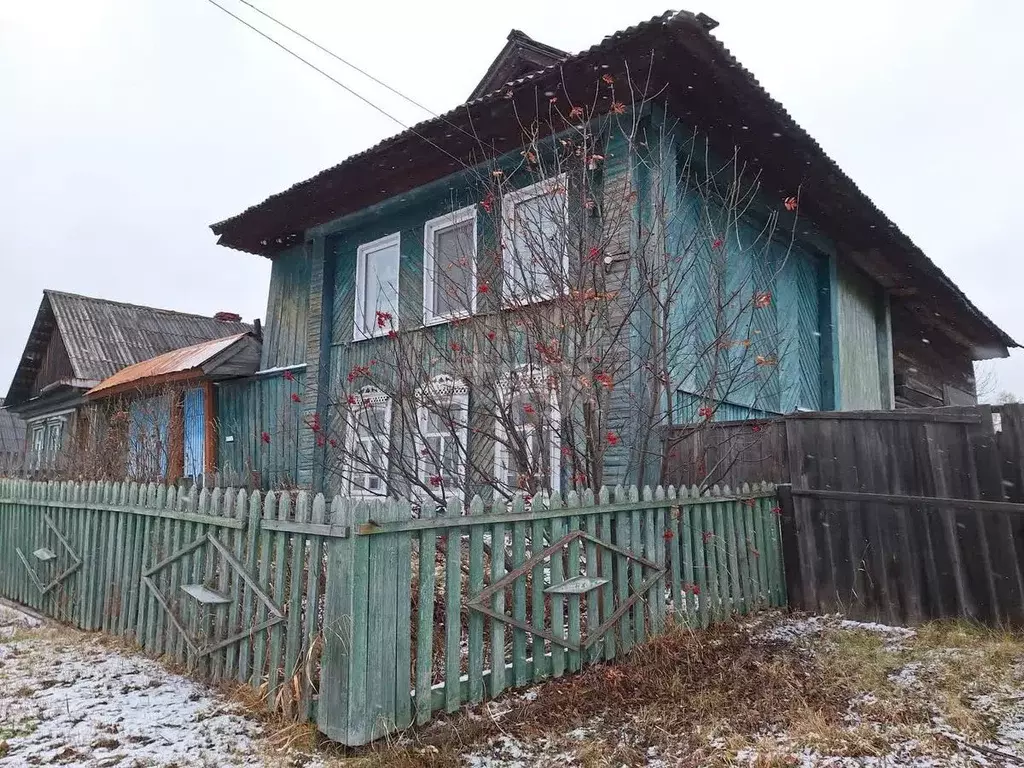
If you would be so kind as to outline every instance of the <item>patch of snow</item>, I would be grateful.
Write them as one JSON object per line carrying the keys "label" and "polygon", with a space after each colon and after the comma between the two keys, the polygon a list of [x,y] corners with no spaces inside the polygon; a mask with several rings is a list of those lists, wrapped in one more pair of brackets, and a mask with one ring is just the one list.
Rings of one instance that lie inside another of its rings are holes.
{"label": "patch of snow", "polygon": [[910,662],[903,667],[897,672],[889,675],[888,678],[893,684],[900,688],[907,689],[917,689],[921,687],[921,683],[918,674],[924,665],[920,662]]}
{"label": "patch of snow", "polygon": [[5,768],[55,764],[128,768],[136,766],[273,766],[272,750],[260,742],[261,726],[238,707],[191,680],[172,673],[152,659],[111,649],[98,636],[74,632],[60,633],[38,630],[40,621],[0,605],[0,628],[17,630],[19,639],[0,643],[0,718],[6,738],[5,750],[0,751],[0,766]]}
{"label": "patch of snow", "polygon": [[753,642],[768,643],[782,643],[791,644],[801,639],[818,635],[830,629],[873,632],[885,636],[888,641],[885,647],[889,650],[898,650],[902,641],[916,637],[916,631],[908,628],[891,626],[872,622],[861,622],[843,619],[837,615],[814,615],[798,618],[787,618],[760,632],[755,633],[751,638]]}

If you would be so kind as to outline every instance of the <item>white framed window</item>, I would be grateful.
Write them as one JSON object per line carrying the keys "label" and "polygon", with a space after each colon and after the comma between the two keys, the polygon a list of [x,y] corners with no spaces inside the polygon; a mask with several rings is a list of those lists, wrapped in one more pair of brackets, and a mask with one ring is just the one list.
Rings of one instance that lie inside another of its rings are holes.
{"label": "white framed window", "polygon": [[433,379],[429,385],[419,390],[417,394],[417,430],[416,441],[418,478],[425,486],[443,491],[445,495],[462,498],[466,481],[469,407],[469,390],[465,383],[446,375],[441,375]]}
{"label": "white framed window", "polygon": [[33,469],[41,469],[54,466],[63,447],[64,434],[68,411],[64,411],[59,414],[52,414],[29,422],[32,436],[32,449],[31,463]]}
{"label": "white framed window", "polygon": [[429,324],[467,316],[475,312],[477,289],[477,239],[476,206],[470,206],[427,221],[424,228],[424,323]]}
{"label": "white framed window", "polygon": [[[500,416],[496,419],[494,473],[496,483],[507,492],[514,492],[529,487],[532,474],[538,485],[555,492],[561,491],[561,456],[560,415],[556,390],[546,369],[536,369],[526,366],[511,373],[503,383],[499,394],[505,417]],[[507,423],[511,423],[514,434],[509,433]]]}
{"label": "white framed window", "polygon": [[355,303],[353,339],[357,340],[385,335],[398,328],[399,267],[400,259],[400,233],[395,233],[359,246],[357,252]]}
{"label": "white framed window", "polygon": [[389,464],[391,417],[391,399],[377,388],[370,386],[362,388],[347,411],[346,454],[345,460],[349,467],[346,476],[347,492],[354,496],[383,496],[387,494],[387,479]]}
{"label": "white framed window", "polygon": [[567,177],[564,173],[507,194],[502,199],[502,254],[504,277],[504,300],[507,305],[518,305],[553,298],[568,272],[568,245],[567,241],[568,203]]}

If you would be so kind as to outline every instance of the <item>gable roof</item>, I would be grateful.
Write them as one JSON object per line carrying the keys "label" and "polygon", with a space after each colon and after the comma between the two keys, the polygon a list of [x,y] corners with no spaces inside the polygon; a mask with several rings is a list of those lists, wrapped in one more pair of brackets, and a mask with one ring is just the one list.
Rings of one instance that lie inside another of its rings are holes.
{"label": "gable roof", "polygon": [[544,131],[551,96],[563,103],[595,105],[595,116],[609,111],[609,93],[598,91],[598,72],[628,82],[631,73],[643,72],[647,92],[659,94],[676,117],[699,128],[719,155],[727,158],[737,149],[752,172],[759,175],[764,193],[785,197],[800,192],[802,214],[843,247],[843,254],[891,294],[901,298],[925,328],[937,328],[971,351],[976,359],[1007,355],[1007,347],[1019,345],[975,306],[954,284],[859,188],[710,32],[717,24],[707,16],[684,11],[666,13],[609,36],[600,43],[404,131],[211,227],[222,245],[270,257],[303,240],[308,229],[362,209],[521,146],[521,126],[536,121]]}
{"label": "gable roof", "polygon": [[54,332],[59,332],[68,356],[74,376],[73,386],[84,388],[95,384],[127,366],[184,346],[253,330],[243,322],[215,320],[215,318],[49,290],[44,290],[43,298],[7,397],[8,405],[15,406],[27,400]]}
{"label": "gable roof", "polygon": [[173,381],[203,377],[213,377],[220,374],[232,376],[251,374],[255,372],[259,363],[260,344],[250,333],[242,332],[237,334],[192,345],[171,351],[121,369],[87,392],[85,397],[92,398],[110,396],[122,391]]}
{"label": "gable roof", "polygon": [[500,88],[525,75],[555,64],[569,56],[566,52],[535,40],[519,30],[514,29],[508,34],[506,44],[493,61],[479,83],[470,95],[470,102]]}

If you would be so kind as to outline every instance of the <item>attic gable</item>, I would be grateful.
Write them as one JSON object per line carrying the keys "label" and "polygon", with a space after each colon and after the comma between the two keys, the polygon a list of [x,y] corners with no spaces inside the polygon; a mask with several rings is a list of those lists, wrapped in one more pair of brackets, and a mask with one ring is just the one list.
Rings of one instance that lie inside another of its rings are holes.
{"label": "attic gable", "polygon": [[526,74],[540,70],[564,60],[569,55],[563,51],[535,40],[519,30],[512,29],[507,37],[507,42],[487,70],[483,78],[467,99],[472,101],[494,91]]}

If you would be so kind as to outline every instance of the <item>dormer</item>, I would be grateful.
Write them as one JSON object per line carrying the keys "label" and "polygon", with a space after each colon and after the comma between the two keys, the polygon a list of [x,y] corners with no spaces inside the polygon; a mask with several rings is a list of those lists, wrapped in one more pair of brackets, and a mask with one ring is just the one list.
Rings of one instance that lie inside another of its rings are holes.
{"label": "dormer", "polygon": [[470,95],[468,100],[472,101],[498,89],[507,84],[532,72],[540,70],[564,60],[568,56],[566,52],[539,42],[518,30],[514,29],[508,34],[506,44],[487,70],[483,78]]}

